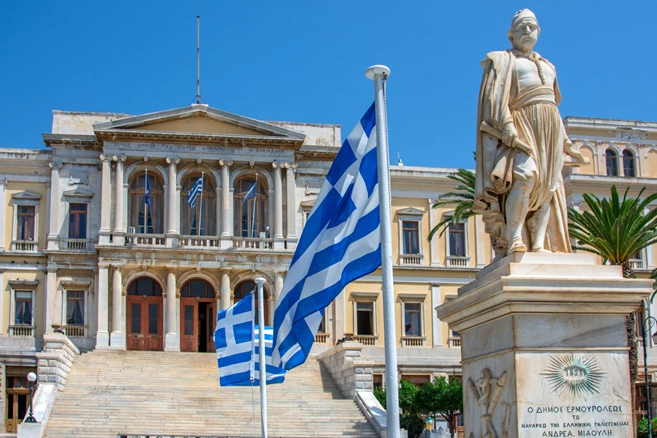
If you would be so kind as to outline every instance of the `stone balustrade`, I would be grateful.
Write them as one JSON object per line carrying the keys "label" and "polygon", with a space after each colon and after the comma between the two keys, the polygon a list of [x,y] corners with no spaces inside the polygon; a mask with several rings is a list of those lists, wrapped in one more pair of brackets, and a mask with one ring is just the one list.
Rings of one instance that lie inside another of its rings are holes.
{"label": "stone balustrade", "polygon": [[373,369],[374,361],[370,360],[362,359],[362,353],[363,345],[356,342],[346,341],[320,354],[318,357],[328,369],[337,385],[346,397],[354,397],[357,391],[363,390],[368,391],[373,391]]}
{"label": "stone balustrade", "polygon": [[70,370],[76,358],[80,353],[78,349],[70,340],[66,335],[58,333],[48,333],[43,336],[44,344],[42,352],[36,354],[38,361],[38,375],[40,383],[52,383],[56,384],[59,391],[63,390],[66,384]]}

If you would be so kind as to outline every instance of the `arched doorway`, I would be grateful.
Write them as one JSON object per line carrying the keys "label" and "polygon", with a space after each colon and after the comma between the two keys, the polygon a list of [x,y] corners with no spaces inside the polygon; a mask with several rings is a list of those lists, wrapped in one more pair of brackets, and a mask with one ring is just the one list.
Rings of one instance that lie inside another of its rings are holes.
{"label": "arched doorway", "polygon": [[159,351],[163,350],[163,308],[162,287],[157,281],[147,277],[142,277],[133,281],[128,288],[127,307],[127,350],[138,350]]}
{"label": "arched doorway", "polygon": [[[251,280],[247,280],[240,283],[235,287],[234,292],[234,303],[238,302],[252,292],[254,293],[254,301],[255,305],[254,308],[255,322],[258,323],[258,296],[256,288],[257,286],[255,282]],[[268,303],[269,295],[266,286],[263,285],[263,293],[265,301],[264,311],[264,315],[265,319],[267,325],[271,325],[269,317],[269,308]]]}
{"label": "arched doorway", "polygon": [[216,300],[214,288],[207,281],[200,279],[193,279],[184,284],[181,290],[181,326],[181,342],[180,347],[182,352],[212,352],[216,351],[213,338],[216,318]]}

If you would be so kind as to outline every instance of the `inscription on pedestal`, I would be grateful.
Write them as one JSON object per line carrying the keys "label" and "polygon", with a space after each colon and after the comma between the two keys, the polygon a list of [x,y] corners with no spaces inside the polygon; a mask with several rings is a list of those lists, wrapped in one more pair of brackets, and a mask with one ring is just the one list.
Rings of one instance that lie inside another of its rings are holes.
{"label": "inscription on pedestal", "polygon": [[563,354],[524,354],[518,356],[518,396],[519,436],[524,438],[549,437],[613,437],[624,438],[632,435],[632,413],[626,353],[565,353]]}

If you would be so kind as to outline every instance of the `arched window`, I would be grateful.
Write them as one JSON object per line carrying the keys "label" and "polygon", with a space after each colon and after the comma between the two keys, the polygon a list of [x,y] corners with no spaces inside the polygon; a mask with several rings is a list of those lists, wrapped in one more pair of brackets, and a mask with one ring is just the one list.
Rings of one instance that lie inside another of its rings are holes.
{"label": "arched window", "polygon": [[[148,178],[150,193],[149,197],[150,205],[146,204],[144,196],[145,190],[145,171],[134,176],[130,182],[128,210],[129,233],[160,234],[164,234],[164,218],[163,183],[158,174],[154,172],[148,173]],[[146,220],[147,226],[144,225]]]}
{"label": "arched window", "polygon": [[607,149],[605,153],[606,161],[606,172],[607,176],[618,176],[618,157],[615,151],[611,149]]}
{"label": "arched window", "polygon": [[162,288],[158,282],[151,278],[145,277],[141,277],[132,282],[129,287],[128,291],[128,295],[145,296],[162,296]]}
{"label": "arched window", "polygon": [[208,282],[204,280],[197,279],[189,281],[182,287],[181,294],[181,298],[214,298],[215,294],[214,290]]}
{"label": "arched window", "polygon": [[188,196],[201,177],[202,173],[195,173],[186,178],[182,184],[181,194],[182,198],[180,203],[181,207],[181,233],[185,235],[198,236],[212,236],[216,235],[215,227],[216,221],[216,193],[214,181],[207,174],[203,174],[202,189],[196,196],[194,207],[191,207],[188,201]]}
{"label": "arched window", "polygon": [[624,176],[629,177],[635,177],[636,175],[634,154],[629,150],[624,150],[622,156],[623,154],[623,164]]}
{"label": "arched window", "polygon": [[[257,323],[258,317],[258,311],[257,286],[255,282],[251,280],[247,280],[240,283],[235,287],[234,292],[234,303],[238,302],[252,292],[254,293],[254,318]],[[264,310],[265,321],[269,321],[269,306],[265,305]],[[268,298],[268,293],[266,287],[263,286],[263,294],[266,302]]]}
{"label": "arched window", "polygon": [[264,178],[258,178],[257,183],[257,188],[253,189],[256,182],[256,176],[250,175],[239,178],[235,183],[234,188],[234,235],[241,237],[258,237],[263,233],[267,238],[267,217],[268,219],[266,187],[263,182]]}

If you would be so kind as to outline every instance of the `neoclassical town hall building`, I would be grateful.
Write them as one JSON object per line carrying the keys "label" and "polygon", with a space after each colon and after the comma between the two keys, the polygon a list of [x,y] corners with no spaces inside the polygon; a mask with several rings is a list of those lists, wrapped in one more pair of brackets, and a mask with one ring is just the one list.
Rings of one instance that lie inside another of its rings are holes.
{"label": "neoclassical town hall building", "polygon": [[[11,433],[24,416],[27,399],[26,373],[35,369],[44,333],[63,332],[82,351],[102,349],[214,352],[212,333],[217,311],[228,307],[255,288],[254,278],[266,278],[264,311],[269,323],[297,242],[329,167],[341,144],[341,126],[282,122],[262,122],[198,104],[182,108],[138,116],[54,111],[52,132],[42,136],[47,149],[0,149],[0,368],[3,429]],[[452,226],[443,234],[428,242],[427,234],[452,208],[431,209],[438,195],[454,189],[455,183],[446,177],[456,170],[397,165],[391,168],[394,267],[397,338],[400,375],[419,384],[438,374],[460,374],[460,338],[437,319],[433,310],[475,277],[476,272],[491,261],[490,243],[479,217]],[[657,189],[657,124],[568,117],[565,124],[578,149],[591,159],[591,165],[564,173],[569,205],[579,207],[583,192],[606,196],[611,186]],[[327,310],[314,347],[320,352],[348,336],[365,345],[363,355],[375,362],[375,384],[381,381],[384,368],[380,271],[349,285]],[[645,277],[656,266],[653,249],[637,255],[632,265]],[[188,194],[202,177],[202,190],[191,207]]]}

